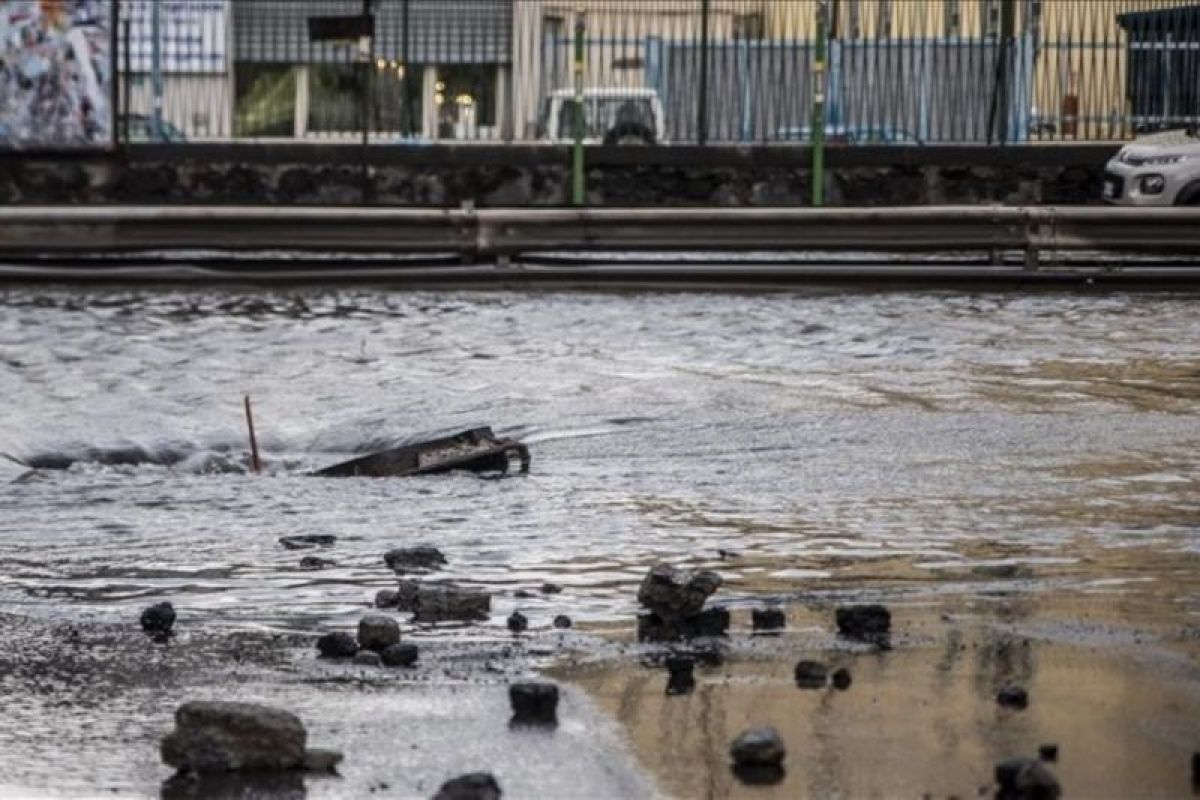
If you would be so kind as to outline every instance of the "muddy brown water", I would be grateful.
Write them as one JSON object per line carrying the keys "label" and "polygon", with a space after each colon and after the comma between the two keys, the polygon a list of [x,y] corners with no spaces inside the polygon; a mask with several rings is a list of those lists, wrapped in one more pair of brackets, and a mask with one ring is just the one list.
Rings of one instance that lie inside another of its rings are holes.
{"label": "muddy brown water", "polygon": [[[309,781],[310,796],[426,796],[457,769],[493,768],[514,796],[918,796],[969,795],[988,783],[993,761],[1057,740],[1063,784],[1084,797],[1189,794],[1188,757],[1200,747],[1195,644],[1200,623],[1200,517],[1196,465],[1200,324],[1193,295],[887,293],[692,294],[54,291],[10,289],[0,293],[0,453],[47,468],[21,480],[26,468],[0,459],[0,592],[6,665],[0,688],[8,714],[0,719],[0,794],[153,794],[167,773],[156,761],[156,737],[183,696],[218,692],[277,701],[305,713],[316,742],[348,751],[342,781]],[[411,680],[345,674],[313,663],[306,636],[353,625],[376,590],[393,585],[380,554],[403,543],[435,543],[450,559],[443,576],[496,592],[492,622],[472,629],[409,630],[407,634],[450,654]],[[629,638],[637,579],[657,560],[720,570],[736,624],[725,666],[702,670],[696,694],[669,698]],[[304,471],[415,437],[482,424],[531,444],[533,473],[497,482],[459,475],[402,480],[313,480]],[[504,681],[546,667],[573,686],[577,725],[541,741],[518,737],[502,726]],[[790,745],[787,780],[777,787],[743,787],[728,771],[723,752],[739,728],[764,721],[778,726]],[[896,607],[898,648],[883,656],[849,650],[829,633],[835,603],[865,597]],[[803,654],[847,664],[856,679],[848,693],[804,693],[788,682],[792,664]],[[177,605],[182,640],[167,655],[128,633],[140,607],[164,598]],[[790,632],[772,641],[748,636],[747,609],[767,599],[789,607]],[[267,474],[247,476],[240,397],[253,393]],[[1031,688],[1030,709],[1001,713],[992,700],[1002,661]],[[513,657],[502,621],[518,606],[530,617],[534,643]],[[298,553],[278,546],[280,535],[335,533],[334,548]],[[549,628],[554,614],[569,613],[585,633],[567,640]],[[92,658],[61,649],[72,625]],[[321,572],[299,569],[308,554],[336,562]],[[535,592],[546,581],[565,587],[557,596]]]}

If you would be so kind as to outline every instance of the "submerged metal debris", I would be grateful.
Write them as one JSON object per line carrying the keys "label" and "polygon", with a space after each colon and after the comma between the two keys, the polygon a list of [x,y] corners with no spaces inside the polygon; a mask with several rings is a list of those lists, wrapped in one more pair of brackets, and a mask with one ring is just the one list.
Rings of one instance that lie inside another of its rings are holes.
{"label": "submerged metal debris", "polygon": [[442,438],[406,445],[353,459],[313,472],[316,477],[399,477],[442,473],[454,470],[507,473],[513,456],[519,460],[521,473],[528,473],[530,465],[530,456],[527,446],[515,440],[497,437],[489,427],[480,427]]}

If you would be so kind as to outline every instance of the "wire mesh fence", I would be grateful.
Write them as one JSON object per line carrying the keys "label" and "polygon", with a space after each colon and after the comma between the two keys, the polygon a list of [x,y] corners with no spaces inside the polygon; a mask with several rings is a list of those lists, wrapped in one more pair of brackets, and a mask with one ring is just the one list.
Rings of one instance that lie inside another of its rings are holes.
{"label": "wire mesh fence", "polygon": [[[573,140],[575,111],[582,102],[585,142],[597,143],[712,144],[796,144],[814,138],[814,99],[824,95],[823,138],[833,144],[970,144],[1121,140],[1149,131],[1200,124],[1200,3],[1195,0],[119,0],[115,39],[119,94],[117,135],[124,141],[277,141],[390,143],[477,142],[561,143]],[[827,69],[813,70],[818,37],[823,36]]]}

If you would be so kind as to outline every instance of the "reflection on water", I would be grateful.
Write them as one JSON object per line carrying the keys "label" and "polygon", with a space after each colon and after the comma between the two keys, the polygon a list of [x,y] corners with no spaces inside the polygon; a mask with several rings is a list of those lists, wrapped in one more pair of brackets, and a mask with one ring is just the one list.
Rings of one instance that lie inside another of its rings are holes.
{"label": "reflection on water", "polygon": [[[634,747],[671,796],[721,798],[878,797],[992,797],[992,766],[1013,757],[1036,757],[1040,745],[1058,744],[1059,760],[1052,767],[1069,797],[1182,797],[1191,793],[1190,761],[1200,700],[1196,662],[1155,661],[1109,637],[1095,636],[1077,643],[1064,643],[1061,630],[1052,638],[1027,636],[995,625],[952,622],[909,610],[896,618],[907,644],[887,653],[849,649],[804,634],[714,666],[697,665],[697,689],[690,695],[667,695],[665,670],[626,664],[603,664],[565,671],[624,725]],[[729,766],[729,745],[742,730],[761,725],[775,726],[787,745],[784,779],[773,787],[749,786],[739,781]],[[797,659],[815,657],[851,671],[854,680],[846,691],[798,689],[791,675]],[[1000,707],[995,698],[1000,688],[1014,684],[1028,689],[1030,701],[1025,710]],[[794,628],[829,621],[801,613],[793,616]]]}

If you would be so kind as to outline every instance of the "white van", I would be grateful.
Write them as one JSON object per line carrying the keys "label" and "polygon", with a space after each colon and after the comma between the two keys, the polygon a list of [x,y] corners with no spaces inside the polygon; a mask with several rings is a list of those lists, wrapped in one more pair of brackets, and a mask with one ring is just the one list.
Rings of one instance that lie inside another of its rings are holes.
{"label": "white van", "polygon": [[[583,91],[584,117],[584,140],[585,144],[648,145],[666,143],[666,128],[662,102],[653,88],[588,88]],[[574,142],[574,89],[560,89],[554,91],[545,99],[539,123],[538,139],[559,144],[568,144]]]}

